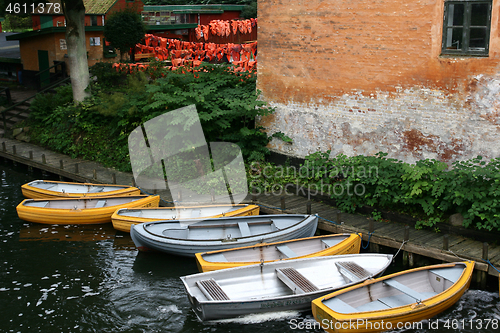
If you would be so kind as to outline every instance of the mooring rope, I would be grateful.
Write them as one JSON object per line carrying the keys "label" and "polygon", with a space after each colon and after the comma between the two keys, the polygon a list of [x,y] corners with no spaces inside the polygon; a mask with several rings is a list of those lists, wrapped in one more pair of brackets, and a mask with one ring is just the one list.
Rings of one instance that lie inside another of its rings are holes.
{"label": "mooring rope", "polygon": [[471,262],[469,261],[471,261],[470,259],[462,258],[460,257],[451,250],[448,249],[447,251],[451,253],[459,259],[462,260]]}
{"label": "mooring rope", "polygon": [[[371,235],[372,237],[373,232],[369,232],[368,235],[368,239],[366,245],[363,245],[363,241],[361,237],[361,245],[363,249],[367,249],[370,243]],[[360,237],[362,236],[358,234]]]}
{"label": "mooring rope", "polygon": [[397,252],[393,257],[393,262],[403,247],[405,243],[407,243],[406,239],[405,241],[404,239],[400,247]]}

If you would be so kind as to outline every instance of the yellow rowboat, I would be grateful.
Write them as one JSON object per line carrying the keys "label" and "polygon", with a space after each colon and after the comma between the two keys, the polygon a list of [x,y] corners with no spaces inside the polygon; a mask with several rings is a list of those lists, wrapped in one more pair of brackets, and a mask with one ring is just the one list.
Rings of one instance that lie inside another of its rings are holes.
{"label": "yellow rowboat", "polygon": [[49,199],[24,199],[16,208],[19,218],[31,222],[49,224],[98,224],[111,222],[111,216],[113,212],[120,208],[131,207],[157,207],[159,203],[159,196],[138,195],[138,196],[107,197],[97,198],[71,198]]}
{"label": "yellow rowboat", "polygon": [[359,253],[361,244],[361,235],[355,234],[334,234],[297,239],[272,243],[260,243],[256,245],[244,247],[227,249],[195,254],[199,271],[204,272],[261,263],[266,263],[283,260],[345,254],[355,254]]}
{"label": "yellow rowboat", "polygon": [[40,199],[72,197],[102,197],[134,195],[140,195],[140,189],[130,186],[125,185],[103,184],[83,183],[67,182],[44,180],[35,180],[21,186],[23,195],[27,198],[36,199]]}
{"label": "yellow rowboat", "polygon": [[435,265],[423,267],[400,272],[372,280],[323,296],[312,301],[312,311],[314,317],[324,331],[331,332],[380,332],[390,330],[398,330],[418,327],[415,323],[432,317],[444,311],[457,302],[469,286],[474,266],[474,261]]}
{"label": "yellow rowboat", "polygon": [[259,215],[260,207],[256,205],[239,204],[237,205],[216,205],[196,206],[174,207],[163,207],[153,208],[135,209],[125,208],[116,210],[111,217],[113,226],[116,229],[125,232],[130,232],[130,226],[138,224],[148,222],[166,220],[180,220],[197,218],[198,219],[206,217],[209,218],[216,218],[226,216],[240,216]]}

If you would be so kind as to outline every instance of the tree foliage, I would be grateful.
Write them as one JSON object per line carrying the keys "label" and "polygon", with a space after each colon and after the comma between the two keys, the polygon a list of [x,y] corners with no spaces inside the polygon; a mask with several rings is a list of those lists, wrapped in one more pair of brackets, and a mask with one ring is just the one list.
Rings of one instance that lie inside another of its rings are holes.
{"label": "tree foliage", "polygon": [[104,29],[104,35],[107,41],[111,43],[112,46],[120,51],[121,57],[133,47],[142,40],[145,34],[146,30],[145,26],[139,13],[127,7],[125,10],[114,13],[107,20]]}

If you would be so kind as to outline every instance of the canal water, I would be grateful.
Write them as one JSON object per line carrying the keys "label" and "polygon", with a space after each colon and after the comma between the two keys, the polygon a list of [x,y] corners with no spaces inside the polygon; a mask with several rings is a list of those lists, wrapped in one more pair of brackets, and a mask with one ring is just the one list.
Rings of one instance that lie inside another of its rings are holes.
{"label": "canal water", "polygon": [[[192,312],[179,277],[198,272],[194,260],[159,254],[138,253],[128,234],[115,231],[111,225],[89,226],[71,226],[39,225],[22,221],[17,216],[15,207],[23,200],[20,185],[35,179],[57,179],[52,176],[30,171],[22,165],[14,166],[11,162],[0,160],[0,332],[236,332],[262,333],[285,332],[323,332],[317,326],[310,312],[273,313],[211,323],[200,323]],[[453,307],[444,313],[411,329],[402,329],[397,332],[499,332],[500,317],[498,292],[472,289]]]}

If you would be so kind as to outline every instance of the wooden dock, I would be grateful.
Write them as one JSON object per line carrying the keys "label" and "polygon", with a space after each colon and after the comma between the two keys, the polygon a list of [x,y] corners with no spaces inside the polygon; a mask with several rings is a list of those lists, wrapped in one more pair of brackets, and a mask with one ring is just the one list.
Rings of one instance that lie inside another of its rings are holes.
{"label": "wooden dock", "polygon": [[[418,230],[400,223],[375,221],[370,217],[354,214],[340,213],[336,207],[295,194],[275,195],[266,195],[262,194],[258,196],[247,196],[248,202],[253,201],[261,206],[261,211],[265,213],[308,213],[317,214],[320,218],[319,229],[326,232],[337,233],[343,232],[356,233],[361,233],[365,246],[370,246],[370,250],[377,251],[379,245],[399,250],[411,266],[414,255],[418,255],[448,262],[458,261],[465,259],[476,261],[477,281],[485,283],[486,275],[499,276],[498,271],[485,261],[487,260],[496,267],[500,269],[500,246],[486,243],[457,235],[440,233],[427,230]],[[71,158],[65,155],[59,154],[32,144],[9,139],[1,138],[0,156],[9,160],[48,172],[56,174],[73,181],[130,185],[134,185],[133,175],[106,168],[94,162]],[[159,193],[164,201],[168,202],[172,199]]]}

